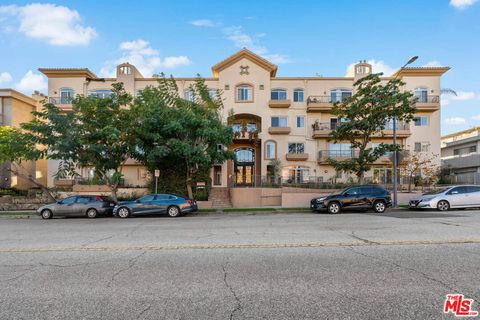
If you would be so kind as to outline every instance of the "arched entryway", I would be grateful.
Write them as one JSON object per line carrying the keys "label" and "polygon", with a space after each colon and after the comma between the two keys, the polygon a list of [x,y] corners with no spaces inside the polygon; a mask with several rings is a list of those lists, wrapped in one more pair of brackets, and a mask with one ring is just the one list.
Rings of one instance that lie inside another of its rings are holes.
{"label": "arched entryway", "polygon": [[235,186],[244,187],[254,186],[255,180],[255,149],[248,147],[242,147],[234,150],[235,158],[234,162]]}

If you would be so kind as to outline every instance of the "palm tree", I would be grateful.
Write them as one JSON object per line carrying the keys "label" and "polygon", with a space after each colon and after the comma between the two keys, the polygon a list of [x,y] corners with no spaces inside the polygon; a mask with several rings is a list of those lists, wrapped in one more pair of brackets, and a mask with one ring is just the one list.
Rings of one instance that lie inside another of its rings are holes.
{"label": "palm tree", "polygon": [[457,94],[455,90],[447,88],[442,88],[440,91],[441,96],[443,94],[452,94],[456,96],[457,96]]}

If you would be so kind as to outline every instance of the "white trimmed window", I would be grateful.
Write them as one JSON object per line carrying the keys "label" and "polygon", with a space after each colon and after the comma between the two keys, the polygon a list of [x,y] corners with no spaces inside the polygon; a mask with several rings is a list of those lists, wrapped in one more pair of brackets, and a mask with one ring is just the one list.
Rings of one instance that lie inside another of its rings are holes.
{"label": "white trimmed window", "polygon": [[112,93],[112,91],[110,90],[95,90],[90,92],[90,96],[93,97],[104,99],[110,97]]}
{"label": "white trimmed window", "polygon": [[275,159],[276,157],[276,142],[272,141],[267,141],[265,144],[265,159]]}
{"label": "white trimmed window", "polygon": [[271,91],[271,100],[287,100],[287,91],[284,89],[275,89]]}
{"label": "white trimmed window", "polygon": [[305,150],[305,148],[304,143],[289,143],[288,146],[288,153],[291,154],[303,154]]}
{"label": "white trimmed window", "polygon": [[297,116],[296,119],[296,127],[299,128],[304,128],[305,126],[305,117],[303,116]]}
{"label": "white trimmed window", "polygon": [[288,122],[287,117],[271,117],[271,127],[286,127],[288,126]]}
{"label": "white trimmed window", "polygon": [[295,89],[293,93],[293,101],[296,102],[303,102],[304,100],[304,90],[302,89]]}
{"label": "white trimmed window", "polygon": [[429,117],[427,116],[419,116],[414,118],[414,125],[417,126],[428,126],[429,124]]}
{"label": "white trimmed window", "polygon": [[238,101],[246,102],[253,101],[253,90],[251,86],[249,85],[241,85],[237,87],[237,101]]}
{"label": "white trimmed window", "polygon": [[60,103],[63,104],[71,104],[74,98],[75,93],[73,89],[69,88],[62,88],[59,90],[60,94]]}

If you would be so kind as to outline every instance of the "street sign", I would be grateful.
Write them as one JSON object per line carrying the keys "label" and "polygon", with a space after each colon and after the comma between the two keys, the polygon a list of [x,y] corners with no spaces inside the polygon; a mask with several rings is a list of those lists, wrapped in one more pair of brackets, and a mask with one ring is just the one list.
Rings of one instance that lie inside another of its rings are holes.
{"label": "street sign", "polygon": [[160,170],[156,169],[154,173],[155,177],[159,177],[160,175]]}

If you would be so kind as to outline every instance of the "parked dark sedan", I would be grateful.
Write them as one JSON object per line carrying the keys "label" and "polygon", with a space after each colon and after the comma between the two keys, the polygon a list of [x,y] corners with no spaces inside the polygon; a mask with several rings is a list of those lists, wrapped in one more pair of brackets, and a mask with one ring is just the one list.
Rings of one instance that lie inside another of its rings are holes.
{"label": "parked dark sedan", "polygon": [[139,214],[167,214],[171,217],[178,217],[178,216],[197,211],[198,207],[196,201],[172,194],[148,194],[134,201],[124,202],[120,203],[114,207],[113,212],[114,215],[121,218],[127,218],[132,215]]}
{"label": "parked dark sedan", "polygon": [[79,195],[77,196],[71,196],[55,203],[44,205],[37,210],[37,214],[41,216],[44,219],[50,219],[55,215],[63,216],[84,215],[90,218],[95,218],[100,214],[112,214],[115,203],[107,197],[92,195]]}
{"label": "parked dark sedan", "polygon": [[350,209],[365,210],[372,209],[378,213],[383,213],[392,203],[390,192],[378,185],[363,185],[359,186],[355,186],[347,188],[338,193],[332,194],[327,196],[315,198],[311,200],[310,207],[313,211],[327,211],[333,214],[339,213],[342,209]]}

